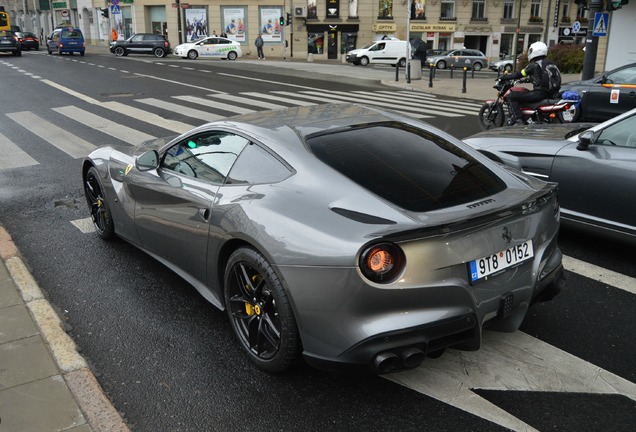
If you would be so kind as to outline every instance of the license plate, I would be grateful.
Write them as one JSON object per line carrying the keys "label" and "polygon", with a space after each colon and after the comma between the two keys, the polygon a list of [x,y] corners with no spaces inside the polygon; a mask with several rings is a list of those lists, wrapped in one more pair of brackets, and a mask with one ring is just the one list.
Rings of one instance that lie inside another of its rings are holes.
{"label": "license plate", "polygon": [[571,122],[573,119],[573,115],[571,111],[567,110],[565,111],[563,111],[562,116],[564,121],[569,122]]}
{"label": "license plate", "polygon": [[470,262],[469,265],[471,282],[474,282],[494,273],[497,273],[515,265],[531,259],[534,255],[532,241],[528,241],[499,252]]}
{"label": "license plate", "polygon": [[0,42],[2,44],[9,44],[12,42],[7,40],[3,40],[1,41]]}

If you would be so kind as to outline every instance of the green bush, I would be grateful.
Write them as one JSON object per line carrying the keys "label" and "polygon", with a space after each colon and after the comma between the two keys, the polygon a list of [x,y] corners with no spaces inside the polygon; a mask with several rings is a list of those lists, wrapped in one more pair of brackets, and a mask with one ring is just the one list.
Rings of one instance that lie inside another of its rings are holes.
{"label": "green bush", "polygon": [[547,58],[554,62],[562,73],[567,74],[573,74],[582,72],[584,57],[583,45],[566,44],[554,45],[549,49]]}

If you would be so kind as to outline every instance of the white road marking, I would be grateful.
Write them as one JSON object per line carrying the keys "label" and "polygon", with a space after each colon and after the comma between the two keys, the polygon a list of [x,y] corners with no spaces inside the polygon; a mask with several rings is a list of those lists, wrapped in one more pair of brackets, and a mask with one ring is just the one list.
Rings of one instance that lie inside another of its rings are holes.
{"label": "white road marking", "polygon": [[565,269],[602,283],[624,290],[633,294],[636,294],[636,279],[617,273],[607,269],[566,256],[563,256],[563,264]]}
{"label": "white road marking", "polygon": [[302,106],[313,106],[318,104],[306,101],[302,101],[289,98],[286,98],[269,94],[254,92],[243,92],[242,95],[248,96],[253,98],[257,98],[270,100],[282,102],[293,105]]}
{"label": "white road marking", "polygon": [[0,169],[6,169],[17,168],[35,165],[39,163],[7,138],[7,137],[0,133],[0,152],[3,156],[0,159]]}
{"label": "white road marking", "polygon": [[251,113],[255,112],[255,110],[239,107],[221,102],[213,100],[192,96],[174,96],[175,99],[182,100],[192,103],[206,106],[212,108],[237,114],[244,114]]}
{"label": "white road marking", "polygon": [[91,218],[87,218],[80,219],[74,220],[69,222],[73,225],[81,231],[81,232],[85,234],[92,233],[96,231],[95,227]]}
{"label": "white road marking", "polygon": [[25,124],[29,125],[29,130],[33,133],[73,158],[77,158],[84,157],[96,148],[94,145],[39,117],[31,112],[26,111],[5,114],[19,124]]}
{"label": "white road marking", "polygon": [[136,99],[135,101],[176,113],[186,116],[210,122],[225,118],[222,116],[197,109],[153,98],[147,98],[145,99]]}
{"label": "white road marking", "polygon": [[242,104],[254,106],[264,109],[275,109],[288,108],[285,106],[266,102],[229,94],[220,94],[218,95],[209,95],[212,97],[226,101],[236,102]]}
{"label": "white road marking", "polygon": [[536,431],[532,427],[476,394],[471,389],[507,390],[574,393],[619,394],[636,401],[636,384],[622,378],[566,352],[519,331],[512,333],[500,333],[484,331],[482,347],[475,352],[448,350],[439,359],[428,359],[417,369],[383,376],[387,379],[515,431]]}

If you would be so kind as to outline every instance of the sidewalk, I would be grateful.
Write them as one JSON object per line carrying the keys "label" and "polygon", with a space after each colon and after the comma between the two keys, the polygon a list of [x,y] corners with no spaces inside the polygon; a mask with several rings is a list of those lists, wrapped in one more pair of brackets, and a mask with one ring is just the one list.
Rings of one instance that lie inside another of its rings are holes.
{"label": "sidewalk", "polygon": [[30,432],[60,430],[78,432],[105,431],[130,431],[121,417],[105,395],[83,357],[79,354],[73,341],[65,332],[63,323],[46,299],[21,259],[18,251],[8,233],[0,226],[0,324],[0,432]]}

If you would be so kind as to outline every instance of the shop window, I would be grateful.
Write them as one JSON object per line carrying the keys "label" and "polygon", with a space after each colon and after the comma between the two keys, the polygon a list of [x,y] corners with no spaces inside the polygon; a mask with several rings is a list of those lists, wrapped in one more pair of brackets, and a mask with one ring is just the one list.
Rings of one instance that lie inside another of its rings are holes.
{"label": "shop window", "polygon": [[324,37],[324,33],[320,32],[321,33],[308,33],[308,53],[317,54],[323,54]]}
{"label": "shop window", "polygon": [[342,37],[341,42],[341,53],[344,54],[353,50],[356,49],[357,39],[357,33],[342,33],[341,36]]}
{"label": "shop window", "polygon": [[379,0],[379,11],[378,18],[381,19],[391,19],[393,18],[392,14],[393,0]]}

